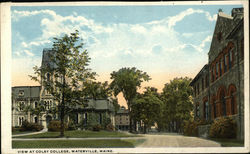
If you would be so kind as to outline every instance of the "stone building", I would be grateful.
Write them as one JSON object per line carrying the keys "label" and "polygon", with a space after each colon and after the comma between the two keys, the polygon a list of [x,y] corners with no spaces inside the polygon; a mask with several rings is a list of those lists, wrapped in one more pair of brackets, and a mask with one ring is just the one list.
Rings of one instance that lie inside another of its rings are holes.
{"label": "stone building", "polygon": [[243,8],[232,8],[231,16],[219,11],[217,20],[211,44],[210,49],[208,53],[208,62],[194,78],[190,85],[194,88],[194,99],[195,107],[194,111],[195,115],[195,118],[204,119],[209,121],[223,116],[229,116],[236,120],[238,129],[237,136],[238,138],[243,139],[244,137],[244,49]]}
{"label": "stone building", "polygon": [[127,109],[124,108],[126,107],[121,107],[117,112],[115,116],[115,120],[116,128],[120,130],[124,130],[128,131],[129,129],[129,113]]}
{"label": "stone building", "polygon": [[[42,125],[46,128],[51,120],[59,120],[60,118],[57,112],[55,112],[57,105],[58,107],[58,102],[45,88],[43,85],[39,86],[26,86],[12,87],[12,126],[21,126],[23,121],[26,120],[29,122],[38,123]],[[85,106],[80,106],[80,105],[72,107],[73,113],[66,117],[67,121],[71,120],[78,124],[82,123],[85,126],[98,124],[103,125],[109,123],[115,125],[114,108],[112,102],[108,99],[93,99],[87,98],[83,99]],[[54,65],[49,60],[49,55],[50,49],[44,49],[42,59],[42,67],[46,67]],[[34,109],[38,110],[41,106],[45,109],[41,111],[39,115],[31,112],[27,110],[25,110],[28,106]],[[50,73],[45,73],[46,80],[55,80]],[[62,79],[56,79],[60,81]],[[44,82],[43,80],[40,82]]]}

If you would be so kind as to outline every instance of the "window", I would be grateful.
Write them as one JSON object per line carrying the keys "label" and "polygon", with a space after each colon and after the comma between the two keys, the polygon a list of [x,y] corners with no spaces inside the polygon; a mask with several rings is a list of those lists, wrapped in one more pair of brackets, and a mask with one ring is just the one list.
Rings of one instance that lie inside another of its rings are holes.
{"label": "window", "polygon": [[208,79],[208,75],[206,75],[205,84],[206,82],[206,88],[207,88],[209,84],[208,81],[209,83]]}
{"label": "window", "polygon": [[233,50],[231,48],[229,51],[229,70],[233,65]]}
{"label": "window", "polygon": [[204,116],[205,120],[208,120],[209,106],[208,102],[206,101],[204,104]]}
{"label": "window", "polygon": [[217,61],[216,66],[216,80],[218,77],[218,71],[219,63]]}
{"label": "window", "polygon": [[20,96],[24,96],[24,90],[19,90],[18,96],[19,95]]}
{"label": "window", "polygon": [[21,126],[24,120],[24,117],[20,117],[18,118],[19,120],[19,126]]}
{"label": "window", "polygon": [[19,111],[23,111],[25,106],[25,102],[21,101],[21,103],[20,101],[18,105]]}
{"label": "window", "polygon": [[199,96],[199,82],[197,85],[198,94]]}
{"label": "window", "polygon": [[198,118],[200,114],[198,113],[200,113],[199,110],[199,103],[197,103],[196,106],[196,115]]}
{"label": "window", "polygon": [[102,124],[102,115],[103,114],[99,113],[99,123]]}
{"label": "window", "polygon": [[196,98],[196,86],[194,86],[194,95]]}
{"label": "window", "polygon": [[34,104],[34,108],[37,108],[38,106],[38,102],[35,101]]}
{"label": "window", "polygon": [[36,117],[34,117],[34,122],[37,123],[38,123],[38,118]]}
{"label": "window", "polygon": [[202,78],[202,90],[204,90],[204,78]]}
{"label": "window", "polygon": [[228,71],[227,70],[227,54],[225,54],[224,57],[224,72]]}
{"label": "window", "polygon": [[226,104],[225,95],[226,94],[222,93],[220,99],[222,106],[222,112],[221,112],[223,116],[226,116]]}
{"label": "window", "polygon": [[219,62],[219,73],[221,77],[222,74],[222,57]]}
{"label": "window", "polygon": [[47,73],[46,76],[47,82],[50,82],[50,73]]}

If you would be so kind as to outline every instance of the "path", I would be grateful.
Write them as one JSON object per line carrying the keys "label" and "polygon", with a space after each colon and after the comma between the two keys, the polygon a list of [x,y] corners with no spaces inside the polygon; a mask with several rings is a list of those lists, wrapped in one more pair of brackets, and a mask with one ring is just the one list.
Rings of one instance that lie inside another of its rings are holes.
{"label": "path", "polygon": [[48,129],[46,128],[42,130],[37,132],[28,133],[20,134],[12,135],[12,137],[24,136],[38,134],[43,133],[48,131]]}
{"label": "path", "polygon": [[147,134],[143,136],[147,137],[146,138],[146,141],[143,143],[137,146],[138,147],[220,147],[220,144],[216,142],[196,137],[189,137],[175,134],[171,134],[153,135]]}

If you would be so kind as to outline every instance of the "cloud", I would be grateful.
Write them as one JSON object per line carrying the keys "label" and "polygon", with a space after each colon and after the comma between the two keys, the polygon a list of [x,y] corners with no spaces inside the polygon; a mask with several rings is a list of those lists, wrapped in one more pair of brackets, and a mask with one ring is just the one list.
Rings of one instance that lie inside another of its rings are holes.
{"label": "cloud", "polygon": [[25,54],[29,56],[33,56],[35,55],[31,52],[27,50],[23,50],[25,52],[23,53],[27,53]]}

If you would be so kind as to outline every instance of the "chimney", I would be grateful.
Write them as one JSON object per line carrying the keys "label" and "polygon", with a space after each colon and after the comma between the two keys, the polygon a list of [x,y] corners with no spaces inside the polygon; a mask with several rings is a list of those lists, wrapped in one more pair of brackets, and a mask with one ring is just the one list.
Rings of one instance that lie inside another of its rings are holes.
{"label": "chimney", "polygon": [[243,13],[243,8],[233,8],[231,13],[231,17],[232,16],[234,20],[238,20],[243,18],[244,12]]}

